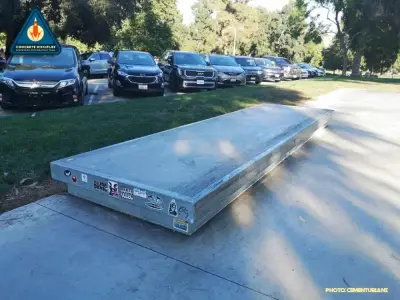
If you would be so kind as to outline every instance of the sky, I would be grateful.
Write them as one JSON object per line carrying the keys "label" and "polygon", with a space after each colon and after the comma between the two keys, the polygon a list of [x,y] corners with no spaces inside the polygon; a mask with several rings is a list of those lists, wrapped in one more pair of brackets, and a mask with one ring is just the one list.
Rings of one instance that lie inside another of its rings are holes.
{"label": "sky", "polygon": [[[198,0],[177,0],[178,7],[183,15],[183,19],[185,24],[189,24],[194,21],[193,20],[193,15],[191,9],[192,5]],[[278,10],[280,9],[290,1],[288,0],[253,0],[251,3],[252,6],[261,6],[266,8],[272,11],[274,10]]]}

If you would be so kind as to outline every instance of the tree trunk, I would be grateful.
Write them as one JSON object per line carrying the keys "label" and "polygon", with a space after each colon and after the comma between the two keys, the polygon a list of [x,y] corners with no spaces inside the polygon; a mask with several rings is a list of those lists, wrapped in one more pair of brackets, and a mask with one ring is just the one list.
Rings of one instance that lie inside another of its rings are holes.
{"label": "tree trunk", "polygon": [[14,40],[14,34],[13,30],[8,30],[7,34],[6,43],[5,55],[7,59],[10,55],[10,52],[12,44]]}
{"label": "tree trunk", "polygon": [[351,76],[360,77],[361,75],[361,70],[360,72],[361,65],[361,61],[363,53],[361,49],[362,48],[358,48],[355,55],[352,66],[352,71]]}
{"label": "tree trunk", "polygon": [[344,34],[340,34],[339,37],[341,50],[343,63],[342,68],[342,76],[346,76],[347,72],[348,58],[347,54],[348,52],[347,46],[346,46]]}

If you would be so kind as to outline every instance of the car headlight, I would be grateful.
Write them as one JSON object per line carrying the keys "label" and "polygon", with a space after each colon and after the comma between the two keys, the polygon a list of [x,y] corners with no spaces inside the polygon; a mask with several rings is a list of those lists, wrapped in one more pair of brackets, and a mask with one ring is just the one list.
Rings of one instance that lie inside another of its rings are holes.
{"label": "car headlight", "polygon": [[126,77],[128,76],[128,74],[121,70],[118,70],[117,73],[118,75]]}
{"label": "car headlight", "polygon": [[61,88],[71,85],[75,84],[76,80],[74,79],[69,79],[67,80],[61,80],[59,83],[59,88]]}
{"label": "car headlight", "polygon": [[14,87],[14,83],[13,79],[5,77],[2,77],[1,79],[1,83],[2,82],[8,86],[10,87]]}
{"label": "car headlight", "polygon": [[222,72],[218,72],[218,76],[223,77],[227,76],[226,75],[226,74]]}
{"label": "car headlight", "polygon": [[177,68],[177,71],[180,76],[182,76],[183,73],[181,69],[179,68]]}
{"label": "car headlight", "polygon": [[264,71],[260,70],[258,71],[257,72],[258,76],[259,75],[263,74],[263,72]]}
{"label": "car headlight", "polygon": [[287,72],[290,71],[290,67],[285,67],[283,68],[285,72],[286,70]]}

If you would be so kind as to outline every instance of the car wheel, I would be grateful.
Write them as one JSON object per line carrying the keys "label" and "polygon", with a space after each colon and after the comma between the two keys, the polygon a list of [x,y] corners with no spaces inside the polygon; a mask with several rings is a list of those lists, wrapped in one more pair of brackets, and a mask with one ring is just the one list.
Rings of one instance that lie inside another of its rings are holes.
{"label": "car wheel", "polygon": [[116,82],[114,79],[113,84],[113,95],[116,97],[121,96],[121,90],[116,86]]}

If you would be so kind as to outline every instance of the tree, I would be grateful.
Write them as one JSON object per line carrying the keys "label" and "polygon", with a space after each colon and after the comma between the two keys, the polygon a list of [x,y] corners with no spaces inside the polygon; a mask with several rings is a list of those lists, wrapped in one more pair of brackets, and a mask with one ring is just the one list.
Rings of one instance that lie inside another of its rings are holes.
{"label": "tree", "polygon": [[97,42],[102,43],[108,40],[111,35],[111,28],[114,26],[120,26],[123,19],[129,16],[133,17],[139,0],[93,0],[89,1],[83,0],[0,0],[0,32],[5,32],[7,36],[6,43],[6,47],[8,52],[12,43],[29,14],[33,8],[37,8],[41,10],[53,31],[59,38],[64,39],[68,36],[73,37],[89,45],[93,45]]}
{"label": "tree", "polygon": [[165,50],[170,49],[172,50],[180,48],[180,40],[182,37],[182,18],[177,9],[175,0],[143,0],[140,11],[136,15],[134,19],[128,18],[123,21],[121,29],[114,27],[113,34],[114,38],[108,47],[112,47],[140,50],[149,52],[156,56],[162,55]]}
{"label": "tree", "polygon": [[[342,75],[345,76],[347,71],[349,46],[348,45],[348,36],[345,30],[344,25],[341,19],[345,11],[346,7],[346,0],[316,0],[314,1],[327,10],[327,14],[326,19],[334,25],[336,31],[335,34],[339,42],[340,47],[340,51],[342,59]],[[333,13],[333,17],[329,16]]]}
{"label": "tree", "polygon": [[343,61],[341,54],[340,42],[339,41],[337,37],[333,40],[331,46],[324,50],[323,60],[324,58],[324,68],[328,69],[329,70],[333,70],[335,74],[335,70],[342,69],[342,65]]}
{"label": "tree", "polygon": [[208,0],[199,0],[192,8],[195,19],[194,23],[190,29],[191,37],[193,41],[194,51],[203,52],[207,53],[211,52],[216,48],[217,34],[217,21],[214,19],[212,17],[213,10]]}

